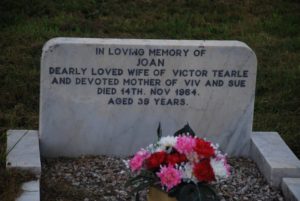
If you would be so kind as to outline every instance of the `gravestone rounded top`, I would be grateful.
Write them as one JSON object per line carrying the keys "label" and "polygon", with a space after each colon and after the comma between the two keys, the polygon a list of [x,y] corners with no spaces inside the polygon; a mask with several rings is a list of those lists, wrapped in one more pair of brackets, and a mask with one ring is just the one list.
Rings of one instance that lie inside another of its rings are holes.
{"label": "gravestone rounded top", "polygon": [[248,154],[250,135],[252,131],[252,124],[255,92],[256,70],[256,57],[253,51],[244,43],[237,41],[170,40],[116,39],[63,38],[54,38],[47,42],[43,49],[41,67],[40,134],[42,154],[48,156],[76,156],[87,154],[127,155],[156,140],[156,129],[160,121],[164,135],[171,135],[188,122],[198,136],[203,137],[220,144],[222,150],[231,155],[244,155]]}

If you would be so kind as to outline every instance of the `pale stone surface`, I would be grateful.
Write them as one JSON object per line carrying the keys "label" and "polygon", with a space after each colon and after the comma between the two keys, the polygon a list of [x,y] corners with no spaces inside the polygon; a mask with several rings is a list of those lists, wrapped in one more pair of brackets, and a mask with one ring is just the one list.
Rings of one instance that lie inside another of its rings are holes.
{"label": "pale stone surface", "polygon": [[41,175],[41,163],[40,159],[39,140],[37,131],[33,130],[7,130],[7,153],[8,153],[6,161],[6,168],[16,168],[30,171],[37,175]]}
{"label": "pale stone surface", "polygon": [[16,200],[17,201],[40,201],[40,180],[33,180],[35,181],[30,181],[23,184],[22,187],[21,186],[23,192],[21,194]]}
{"label": "pale stone surface", "polygon": [[279,188],[283,177],[300,177],[300,161],[289,148],[286,144],[282,139],[278,133],[274,132],[254,132],[251,138],[251,156],[258,166],[260,170],[271,185]]}
{"label": "pale stone surface", "polygon": [[283,178],[282,185],[281,184],[282,190],[282,191],[287,201],[300,201],[300,178]]}
{"label": "pale stone surface", "polygon": [[[76,156],[86,154],[104,154],[124,156],[132,153],[156,140],[156,128],[161,121],[163,135],[171,135],[188,122],[198,136],[206,138],[220,144],[222,150],[232,155],[248,155],[250,146],[250,135],[252,131],[252,126],[256,72],[256,57],[254,53],[246,44],[236,41],[197,41],[175,40],[101,39],[56,38],[47,42],[43,49],[41,68],[40,129],[41,153],[46,156]],[[128,74],[128,70],[138,69],[143,74],[133,76]],[[128,48],[137,49],[139,56],[134,56],[127,52]],[[153,90],[161,90],[165,93],[158,95],[153,94]],[[214,81],[218,86],[209,86],[207,81]],[[182,76],[176,76],[177,70],[184,70]],[[124,98],[121,105],[117,105],[117,98]],[[240,83],[239,87],[228,86],[234,82]],[[138,79],[148,82],[134,85]],[[106,94],[99,94],[103,88],[106,88]],[[141,59],[144,66],[138,66]],[[123,81],[130,78],[130,84]],[[228,77],[227,70],[233,77]],[[160,71],[163,75],[157,75]]]}

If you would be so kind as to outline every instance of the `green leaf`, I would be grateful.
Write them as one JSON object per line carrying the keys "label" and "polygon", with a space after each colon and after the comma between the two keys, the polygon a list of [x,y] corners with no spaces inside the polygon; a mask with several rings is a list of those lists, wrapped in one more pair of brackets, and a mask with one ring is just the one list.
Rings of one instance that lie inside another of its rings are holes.
{"label": "green leaf", "polygon": [[146,189],[153,185],[154,185],[155,181],[146,181],[141,183],[140,183],[136,186],[129,192],[129,196],[133,196],[135,193],[139,193],[139,191]]}
{"label": "green leaf", "polygon": [[154,182],[155,181],[148,181],[146,182],[140,183],[140,185],[139,185],[132,189],[134,190],[131,191],[136,192],[137,192],[145,189],[151,186]]}
{"label": "green leaf", "polygon": [[195,135],[195,133],[191,128],[188,123],[184,126],[184,127],[176,132],[175,132],[174,136],[185,135],[188,133],[189,133],[189,135],[194,137]]}
{"label": "green leaf", "polygon": [[138,183],[149,180],[152,181],[153,179],[153,181],[157,180],[157,178],[154,173],[150,171],[142,170],[139,175],[136,176],[129,179],[125,184],[126,187],[133,185],[136,185]]}
{"label": "green leaf", "polygon": [[135,201],[140,201],[140,197],[139,192],[137,192],[135,197]]}
{"label": "green leaf", "polygon": [[138,193],[138,192],[147,188],[152,185],[154,185],[157,181],[158,180],[154,173],[150,171],[142,170],[138,175],[129,179],[125,184],[126,187],[132,186],[132,190],[130,192],[130,196],[132,196],[135,194],[133,193]]}
{"label": "green leaf", "polygon": [[161,123],[159,121],[159,127],[158,125],[157,131],[158,141],[161,139],[162,135]]}
{"label": "green leaf", "polygon": [[219,201],[220,199],[218,197],[216,192],[215,191],[210,185],[202,183],[199,183],[198,185],[198,189],[200,193],[203,200],[204,201]]}
{"label": "green leaf", "polygon": [[197,184],[197,185],[193,183],[181,183],[181,184],[171,189],[168,193],[170,197],[177,197],[175,198],[179,201],[219,201],[219,199],[217,195],[212,187],[206,184],[202,183]]}
{"label": "green leaf", "polygon": [[181,187],[177,196],[176,197],[178,201],[203,201],[201,197],[201,194],[199,193],[197,185],[196,185],[192,183],[187,183]]}

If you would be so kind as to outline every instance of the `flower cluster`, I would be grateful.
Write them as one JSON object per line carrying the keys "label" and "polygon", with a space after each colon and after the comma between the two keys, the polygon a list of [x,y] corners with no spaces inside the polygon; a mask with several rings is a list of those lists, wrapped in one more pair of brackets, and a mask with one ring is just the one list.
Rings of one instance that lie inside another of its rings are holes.
{"label": "flower cluster", "polygon": [[230,167],[227,162],[225,156],[219,151],[217,146],[206,140],[188,135],[181,135],[174,137],[172,136],[162,137],[157,143],[149,145],[146,149],[142,149],[135,154],[133,158],[129,162],[129,166],[132,172],[138,174],[142,170],[150,171],[155,173],[163,188],[168,191],[182,182],[192,182],[196,183],[201,182],[207,183],[228,177],[230,174]]}

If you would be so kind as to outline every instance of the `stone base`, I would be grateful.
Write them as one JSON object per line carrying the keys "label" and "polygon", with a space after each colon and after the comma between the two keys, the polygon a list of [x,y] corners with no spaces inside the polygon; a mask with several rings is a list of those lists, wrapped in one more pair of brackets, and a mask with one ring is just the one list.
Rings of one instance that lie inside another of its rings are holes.
{"label": "stone base", "polygon": [[254,132],[251,138],[251,148],[250,155],[255,162],[258,166],[260,170],[270,185],[274,187],[279,188],[281,184],[282,178],[286,177],[290,177],[295,178],[300,177],[300,161],[289,148],[279,135],[278,133],[274,132]]}
{"label": "stone base", "polygon": [[[39,142],[38,131],[32,130],[9,130],[7,133],[7,152],[8,154],[6,160],[6,168],[12,168],[29,171],[37,176],[39,179],[41,175],[41,164],[40,155]],[[21,194],[15,201],[40,201],[40,179],[35,180],[23,183],[21,188],[23,192]]]}
{"label": "stone base", "polygon": [[[300,201],[300,161],[293,153],[281,138],[276,132],[254,132],[251,137],[251,146],[250,155],[257,165],[262,173],[271,186],[279,188],[281,186],[284,195],[287,200],[296,201]],[[6,164],[7,168],[14,168],[27,170],[33,172],[38,178],[41,174],[41,169],[40,154],[38,132],[31,130],[9,130],[7,133],[7,162]],[[40,201],[40,180],[25,182],[22,187],[23,192],[17,201]],[[176,199],[167,196],[167,194],[155,188],[151,188],[147,197],[148,201],[176,201]]]}
{"label": "stone base", "polygon": [[24,183],[23,182],[22,188],[21,186],[23,192],[22,193],[16,200],[17,201],[40,201],[40,180],[33,180],[35,181],[31,181]]}
{"label": "stone base", "polygon": [[287,201],[300,201],[300,178],[283,178],[282,187],[282,191]]}
{"label": "stone base", "polygon": [[39,141],[38,132],[34,130],[7,130],[7,153],[8,153],[6,161],[6,168],[13,168],[30,171],[36,175],[41,175],[41,165],[40,156]]}

